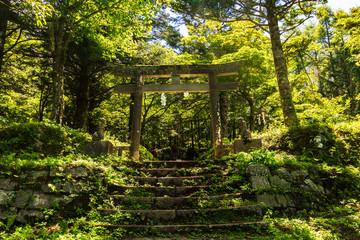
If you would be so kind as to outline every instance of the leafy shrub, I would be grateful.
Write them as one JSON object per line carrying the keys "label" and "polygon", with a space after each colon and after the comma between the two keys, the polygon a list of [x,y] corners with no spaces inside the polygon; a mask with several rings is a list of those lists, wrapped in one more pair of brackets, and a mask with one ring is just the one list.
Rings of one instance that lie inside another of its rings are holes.
{"label": "leafy shrub", "polygon": [[139,160],[141,161],[148,160],[155,160],[155,159],[152,154],[152,153],[147,150],[144,146],[140,146],[139,150],[140,158]]}
{"label": "leafy shrub", "polygon": [[350,164],[359,165],[360,153],[360,121],[355,121],[353,122],[340,123],[336,125],[335,124],[334,130],[337,136],[337,141],[339,142],[340,150],[339,150],[341,155],[345,160],[346,162]]}
{"label": "leafy shrub", "polygon": [[338,164],[340,160],[339,151],[338,152],[339,146],[337,142],[337,137],[333,129],[328,126],[319,124],[311,124],[292,128],[282,134],[278,140],[274,145],[269,147],[269,149],[274,150],[281,150],[294,155],[300,155],[304,158],[315,158],[313,159],[324,161],[330,164]]}
{"label": "leafy shrub", "polygon": [[0,127],[0,154],[17,153],[23,154],[26,153],[40,153],[49,156],[53,156],[61,154],[67,155],[66,154],[79,151],[88,136],[84,133],[67,127],[63,127],[59,125],[51,124],[41,122],[43,123],[15,123]]}

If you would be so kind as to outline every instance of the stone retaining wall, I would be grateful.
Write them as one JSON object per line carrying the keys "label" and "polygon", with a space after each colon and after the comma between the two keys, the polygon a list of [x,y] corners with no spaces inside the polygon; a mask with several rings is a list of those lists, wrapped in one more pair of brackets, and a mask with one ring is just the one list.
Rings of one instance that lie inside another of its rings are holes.
{"label": "stone retaining wall", "polygon": [[69,214],[79,208],[86,208],[88,205],[88,198],[82,197],[99,188],[99,183],[94,175],[99,174],[84,167],[73,167],[75,168],[52,170],[46,169],[24,171],[18,175],[7,176],[0,178],[0,220],[7,220],[14,217],[18,222],[23,223],[33,222],[44,219],[44,209],[51,208],[66,210]]}
{"label": "stone retaining wall", "polygon": [[334,197],[334,185],[330,183],[331,180],[326,177],[322,178],[317,170],[299,169],[293,170],[282,167],[271,170],[266,165],[250,165],[246,170],[247,176],[251,184],[251,188],[255,191],[255,201],[262,203],[267,207],[271,207],[281,209],[300,209],[314,207],[322,203],[324,199]]}

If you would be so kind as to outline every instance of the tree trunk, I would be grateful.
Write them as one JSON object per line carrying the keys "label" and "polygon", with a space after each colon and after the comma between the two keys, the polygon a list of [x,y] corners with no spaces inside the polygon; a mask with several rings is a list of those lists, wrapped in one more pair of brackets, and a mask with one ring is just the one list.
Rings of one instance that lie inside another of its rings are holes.
{"label": "tree trunk", "polygon": [[60,124],[62,124],[62,120],[64,112],[64,80],[63,69],[64,65],[61,63],[61,59],[60,52],[56,52],[53,56],[53,72],[52,76],[53,86],[53,103],[52,107],[51,118],[52,122]]}
{"label": "tree trunk", "polygon": [[48,83],[45,83],[45,78],[41,78],[41,84],[39,88],[41,93],[39,101],[39,122],[42,122],[44,117],[44,113],[45,109],[48,104],[49,97],[51,93],[50,87],[49,87]]}
{"label": "tree trunk", "polygon": [[53,87],[53,102],[51,116],[51,121],[55,123],[62,124],[62,120],[64,113],[64,105],[65,107],[64,98],[64,68],[66,51],[70,41],[70,37],[66,30],[66,23],[64,19],[60,19],[49,27],[48,37],[49,37],[53,63],[52,64],[53,71],[52,75]]}
{"label": "tree trunk", "polygon": [[86,63],[86,60],[85,63],[81,64],[81,67],[79,79],[79,85],[78,92],[76,98],[76,107],[74,119],[74,124],[75,128],[81,129],[85,131],[89,130],[88,129],[88,114],[89,104],[89,100],[90,80],[91,82],[90,73],[90,64]]}
{"label": "tree trunk", "polygon": [[288,72],[285,58],[280,37],[280,32],[278,24],[278,20],[275,9],[276,9],[275,0],[266,0],[267,10],[267,17],[270,34],[274,61],[276,72],[279,91],[283,113],[284,117],[285,125],[289,127],[293,126],[297,126],[299,123],[296,113],[295,107],[293,103],[291,90],[288,78]]}
{"label": "tree trunk", "polygon": [[0,1],[0,72],[2,71],[3,61],[5,53],[5,46],[6,34],[9,16],[10,15],[9,10],[9,1],[5,1],[7,0],[3,1]]}

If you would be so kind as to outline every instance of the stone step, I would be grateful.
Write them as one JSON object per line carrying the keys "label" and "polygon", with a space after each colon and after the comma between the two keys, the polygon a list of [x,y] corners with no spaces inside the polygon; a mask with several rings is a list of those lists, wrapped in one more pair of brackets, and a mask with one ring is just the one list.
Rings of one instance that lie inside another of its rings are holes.
{"label": "stone step", "polygon": [[173,186],[194,185],[200,185],[205,183],[203,182],[209,181],[210,176],[212,175],[197,175],[199,176],[195,176],[175,177],[133,177],[133,179],[141,185],[145,185],[146,184],[154,186]]}
{"label": "stone step", "polygon": [[172,225],[134,225],[100,224],[96,224],[96,226],[109,228],[112,229],[123,229],[130,232],[140,232],[163,233],[180,233],[185,232],[189,233],[193,230],[200,230],[204,231],[204,230],[208,231],[220,229],[244,230],[244,231],[248,230],[252,230],[255,228],[263,229],[268,227],[268,223],[263,221],[249,221],[245,222],[234,222],[230,223],[208,224],[194,224]]}
{"label": "stone step", "polygon": [[164,177],[168,176],[171,177],[190,176],[195,176],[203,174],[209,173],[209,170],[206,168],[192,167],[190,168],[138,168],[138,172],[139,171],[152,176],[160,177]]}
{"label": "stone step", "polygon": [[130,210],[108,209],[98,209],[101,213],[105,221],[111,223],[115,224],[118,222],[123,223],[123,219],[117,216],[127,216],[127,218],[138,219],[136,224],[146,224],[150,223],[155,225],[164,223],[171,224],[184,224],[189,223],[193,224],[204,223],[213,224],[211,223],[229,222],[243,220],[246,218],[262,217],[263,213],[262,205],[257,204],[252,205],[246,205],[238,207],[226,208],[191,209],[180,209],[158,210]]}
{"label": "stone step", "polygon": [[143,209],[147,208],[156,209],[179,209],[202,208],[229,207],[237,207],[244,204],[244,203],[241,197],[244,194],[240,193],[236,193],[232,194],[227,194],[211,196],[201,197],[141,197],[132,197],[120,195],[110,195],[108,196],[112,201],[116,208],[125,209],[137,209],[141,208]]}
{"label": "stone step", "polygon": [[144,161],[142,164],[144,168],[163,168],[161,167],[168,168],[189,168],[199,166],[199,162],[198,161],[180,160],[166,160],[162,161]]}
{"label": "stone step", "polygon": [[209,185],[187,186],[166,186],[162,187],[152,186],[132,186],[114,185],[110,185],[108,189],[109,189],[110,194],[114,194],[131,196],[138,197],[159,197],[163,196],[174,197],[188,196],[197,192],[201,190],[205,190],[208,191],[215,188],[217,185]]}

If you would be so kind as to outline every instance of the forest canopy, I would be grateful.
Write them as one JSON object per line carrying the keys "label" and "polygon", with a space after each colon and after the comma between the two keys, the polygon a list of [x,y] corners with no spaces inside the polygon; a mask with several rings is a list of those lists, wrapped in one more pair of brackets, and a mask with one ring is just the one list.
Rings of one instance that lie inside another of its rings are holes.
{"label": "forest canopy", "polygon": [[[220,93],[221,117],[226,139],[233,139],[237,117],[244,117],[251,130],[259,133],[272,128],[310,123],[326,123],[331,124],[358,119],[360,108],[360,52],[359,37],[360,7],[353,8],[348,12],[340,10],[335,12],[322,1],[274,1],[270,0],[218,1],[188,1],[184,0],[164,1],[117,1],[89,0],[73,1],[1,0],[0,8],[0,123],[49,121],[93,133],[99,119],[107,118],[107,131],[124,143],[129,140],[133,95],[117,95],[110,92],[116,84],[132,83],[134,79],[114,77],[108,64],[143,65],[154,65],[224,63],[246,59],[245,64],[231,81],[239,81],[239,91]],[[154,142],[166,144],[168,138],[178,138],[181,134],[184,147],[191,145],[190,136],[195,134],[200,147],[207,146],[209,127],[209,98],[205,93],[175,94],[155,94],[145,94],[142,113],[142,141],[150,145]],[[206,82],[207,78],[183,78],[183,83]],[[170,83],[170,79],[146,79],[146,83]],[[182,36],[178,30],[180,25],[188,27],[188,36]]]}

